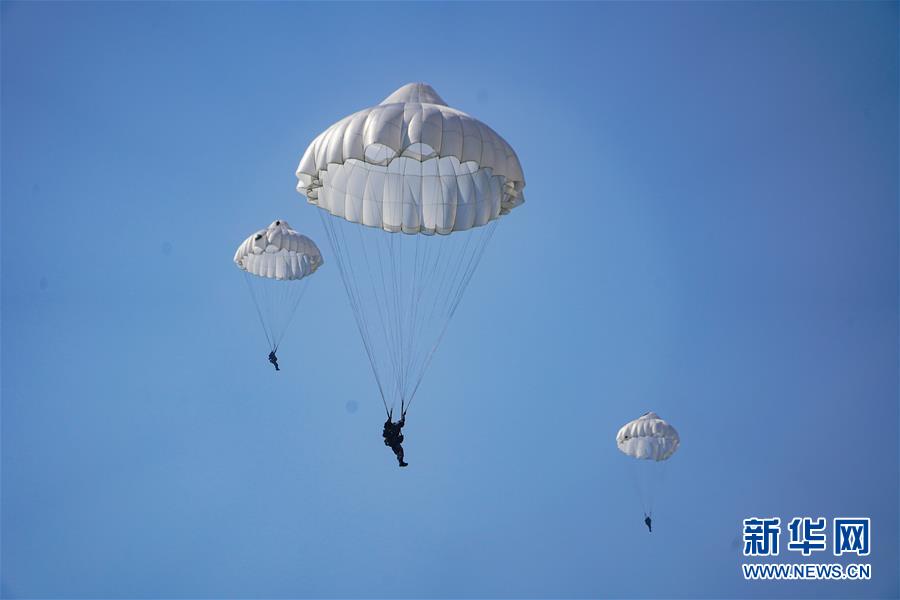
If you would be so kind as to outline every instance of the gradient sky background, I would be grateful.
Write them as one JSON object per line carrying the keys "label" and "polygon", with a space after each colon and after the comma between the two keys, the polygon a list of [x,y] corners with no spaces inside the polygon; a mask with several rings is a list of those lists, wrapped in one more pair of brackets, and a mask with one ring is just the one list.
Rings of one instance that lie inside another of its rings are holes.
{"label": "gradient sky background", "polygon": [[[4,597],[851,597],[898,597],[898,3],[478,4],[2,3],[2,591]],[[412,467],[401,471],[380,439],[383,410],[316,210],[294,191],[296,164],[310,140],[334,121],[381,99],[409,81],[428,81],[451,104],[488,123],[517,149],[527,179],[526,204],[503,219],[410,412],[406,449]],[[750,583],[740,577],[740,520],[754,516],[871,516],[873,580],[867,582]],[[319,241],[326,256],[280,352],[283,372],[274,374],[247,290],[230,259],[243,237],[279,217]],[[650,536],[614,437],[618,426],[652,408],[678,428],[684,443],[671,463]]]}

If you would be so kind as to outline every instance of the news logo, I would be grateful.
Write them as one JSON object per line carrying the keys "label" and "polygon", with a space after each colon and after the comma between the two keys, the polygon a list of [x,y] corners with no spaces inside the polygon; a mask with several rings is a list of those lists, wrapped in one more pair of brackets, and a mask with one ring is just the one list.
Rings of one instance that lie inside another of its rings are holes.
{"label": "news logo", "polygon": [[[798,553],[804,557],[810,557],[827,549],[830,541],[834,556],[851,555],[858,557],[870,556],[871,550],[871,519],[858,517],[837,517],[832,520],[831,539],[828,539],[828,520],[824,517],[797,516],[787,522],[787,552]],[[763,562],[759,563],[745,563],[741,565],[744,578],[749,580],[871,580],[871,563],[815,563],[811,562],[781,563]],[[780,556],[781,517],[751,517],[743,520],[743,556],[756,558]]]}

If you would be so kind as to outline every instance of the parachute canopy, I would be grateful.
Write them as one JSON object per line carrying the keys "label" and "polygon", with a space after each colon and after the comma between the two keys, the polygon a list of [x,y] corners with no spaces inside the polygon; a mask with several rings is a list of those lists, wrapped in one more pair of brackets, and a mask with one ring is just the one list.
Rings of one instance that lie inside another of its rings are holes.
{"label": "parachute canopy", "polygon": [[678,448],[680,441],[677,431],[669,424],[653,412],[648,412],[639,418],[628,423],[619,430],[615,440],[620,451],[627,455],[638,459],[658,461],[667,460]]}
{"label": "parachute canopy", "polygon": [[319,249],[311,239],[293,230],[285,220],[276,220],[265,229],[260,230],[251,235],[240,245],[235,254],[234,261],[237,266],[247,273],[261,277],[280,280],[299,280],[313,273],[324,262]]}
{"label": "parachute canopy", "polygon": [[299,192],[306,195],[309,202],[340,218],[390,232],[446,234],[484,225],[524,202],[523,190],[525,183],[519,160],[509,144],[489,127],[465,113],[449,107],[431,86],[424,83],[411,83],[401,87],[376,106],[359,111],[335,123],[314,139],[305,152],[296,171]]}

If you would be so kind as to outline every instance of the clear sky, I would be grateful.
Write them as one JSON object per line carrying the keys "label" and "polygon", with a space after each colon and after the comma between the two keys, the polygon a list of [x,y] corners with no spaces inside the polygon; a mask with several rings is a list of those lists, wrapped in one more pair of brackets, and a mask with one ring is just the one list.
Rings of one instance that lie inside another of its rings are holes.
{"label": "clear sky", "polygon": [[[560,4],[2,3],[2,591],[4,597],[807,597],[898,597],[898,4],[889,2]],[[294,171],[308,142],[335,120],[378,101],[409,81],[428,81],[451,104],[491,125],[517,150],[527,179],[526,204],[504,217],[418,395],[407,425],[408,469],[400,470],[380,439],[383,410],[315,207],[296,194]],[[740,523],[747,516],[871,516],[873,580],[866,582],[750,583],[740,576]],[[279,217],[319,242],[326,258],[279,353],[283,370],[275,375],[244,282],[231,260],[239,241]],[[614,434],[621,425],[652,408],[682,433],[648,534]]]}

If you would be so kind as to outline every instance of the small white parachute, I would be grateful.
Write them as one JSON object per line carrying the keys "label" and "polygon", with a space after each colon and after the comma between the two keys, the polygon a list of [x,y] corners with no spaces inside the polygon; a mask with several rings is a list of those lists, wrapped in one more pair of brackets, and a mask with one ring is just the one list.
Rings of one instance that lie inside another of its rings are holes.
{"label": "small white parachute", "polygon": [[664,461],[671,457],[678,448],[680,439],[676,429],[653,412],[649,412],[625,425],[618,431],[616,438],[617,445],[620,451],[629,456],[643,460]]}
{"label": "small white parachute", "polygon": [[636,493],[642,504],[645,518],[651,518],[656,498],[664,482],[668,460],[678,449],[680,442],[679,434],[672,426],[653,412],[649,412],[624,425],[617,433],[616,442],[619,450],[628,457],[628,468]]}
{"label": "small white parachute", "polygon": [[315,272],[323,263],[323,259],[317,246],[311,239],[293,230],[285,220],[276,220],[265,229],[260,230],[248,237],[238,248],[234,257],[234,262],[241,270],[256,276],[281,280],[299,280]]}
{"label": "small white parachute", "polygon": [[318,247],[311,239],[296,232],[285,220],[276,220],[265,229],[261,229],[248,237],[238,248],[234,256],[234,262],[244,275],[261,324],[271,351],[277,350],[305,291],[308,279],[324,262]]}

